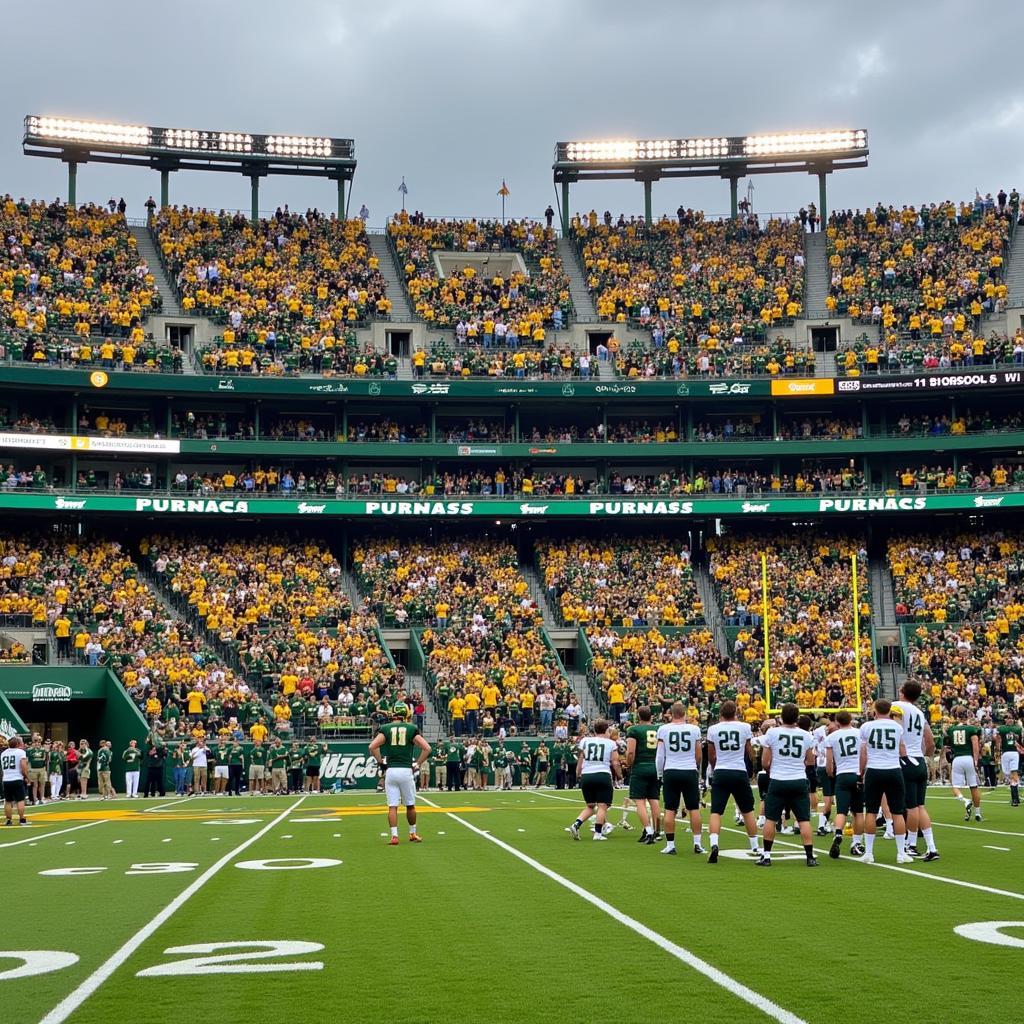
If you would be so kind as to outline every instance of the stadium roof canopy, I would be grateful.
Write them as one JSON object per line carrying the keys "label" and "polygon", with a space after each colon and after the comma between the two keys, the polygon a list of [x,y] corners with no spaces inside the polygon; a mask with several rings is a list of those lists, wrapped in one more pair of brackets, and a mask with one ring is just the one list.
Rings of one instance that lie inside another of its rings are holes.
{"label": "stadium roof canopy", "polygon": [[807,131],[727,137],[668,138],[649,140],[599,140],[556,143],[553,168],[555,184],[561,186],[561,211],[563,231],[569,226],[569,184],[585,180],[637,180],[644,184],[646,222],[651,223],[651,183],[663,178],[718,177],[730,180],[731,216],[738,216],[738,180],[752,174],[809,173],[819,176],[819,214],[826,217],[826,175],[838,169],[867,167],[868,141],[866,129],[844,129],[828,131]]}
{"label": "stadium roof canopy", "polygon": [[345,214],[345,184],[353,179],[356,165],[354,140],[317,136],[271,135],[209,130],[158,127],[93,121],[40,115],[27,115],[24,120],[23,152],[27,155],[60,159],[69,165],[68,202],[74,205],[78,164],[90,162],[147,167],[161,172],[161,206],[168,205],[169,173],[178,170],[222,171],[250,177],[252,196],[252,216],[257,219],[259,179],[271,175],[313,176],[337,181],[339,217]]}

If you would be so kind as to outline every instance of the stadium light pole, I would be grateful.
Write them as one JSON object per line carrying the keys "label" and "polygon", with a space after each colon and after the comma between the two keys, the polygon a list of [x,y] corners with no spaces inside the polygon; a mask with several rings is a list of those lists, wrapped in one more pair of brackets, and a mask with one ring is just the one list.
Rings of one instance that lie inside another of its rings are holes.
{"label": "stadium light pole", "polygon": [[805,131],[728,137],[724,136],[651,140],[603,140],[556,143],[553,170],[555,183],[562,187],[562,233],[570,229],[569,185],[584,180],[634,180],[643,183],[645,223],[652,222],[651,195],[653,182],[665,178],[718,177],[729,180],[731,218],[739,217],[738,180],[753,174],[804,173],[818,176],[820,216],[827,217],[826,176],[837,170],[867,166],[868,134],[863,128],[824,131]]}
{"label": "stadium light pole", "polygon": [[252,218],[258,219],[259,179],[270,175],[318,177],[338,181],[338,218],[345,215],[346,182],[353,181],[356,165],[354,140],[315,136],[272,135],[191,129],[165,128],[28,114],[24,120],[23,152],[27,155],[59,159],[68,165],[68,203],[77,206],[77,173],[79,164],[92,162],[151,168],[160,172],[161,207],[169,206],[169,179],[171,171],[190,170],[232,172],[250,178]]}

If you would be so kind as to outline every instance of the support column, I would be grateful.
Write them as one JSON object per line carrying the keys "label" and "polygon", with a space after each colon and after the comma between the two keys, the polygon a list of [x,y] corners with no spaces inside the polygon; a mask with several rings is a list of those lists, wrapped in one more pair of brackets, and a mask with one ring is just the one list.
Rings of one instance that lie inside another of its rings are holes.
{"label": "support column", "polygon": [[74,161],[68,161],[68,205],[72,207],[77,206],[77,170],[78,164]]}
{"label": "support column", "polygon": [[733,177],[729,179],[730,193],[730,215],[732,220],[738,220],[738,179]]}
{"label": "support column", "polygon": [[819,184],[819,207],[818,211],[819,217],[819,229],[824,231],[827,218],[827,204],[826,175],[825,171],[818,174]]}
{"label": "support column", "polygon": [[519,443],[521,440],[520,417],[520,408],[517,404],[513,410],[514,417],[513,430],[513,436],[514,442]]}
{"label": "support column", "polygon": [[570,199],[569,184],[568,180],[563,180],[561,184],[561,215],[562,231],[563,237],[568,237],[570,229]]}
{"label": "support column", "polygon": [[644,209],[645,223],[649,228],[652,223],[652,182],[648,180],[643,181],[644,191]]}
{"label": "support column", "polygon": [[251,219],[253,223],[259,221],[259,176],[255,174],[250,176],[251,188]]}
{"label": "support column", "polygon": [[[340,435],[346,443],[348,439],[348,407],[346,403],[341,406],[341,431]],[[336,432],[336,437],[339,436]],[[337,423],[337,416],[336,418],[336,425]]]}
{"label": "support column", "polygon": [[437,409],[436,405],[432,405],[430,412],[430,440],[432,444],[437,444]]}
{"label": "support column", "polygon": [[168,399],[166,406],[165,428],[165,432],[164,436],[169,439],[173,437],[172,431],[173,425],[173,401]]}
{"label": "support column", "polygon": [[339,175],[337,182],[337,215],[339,220],[345,218],[346,200],[345,179]]}
{"label": "support column", "polygon": [[261,401],[257,400],[254,404],[253,418],[254,426],[254,435],[257,440],[261,438],[261,418],[260,414],[261,410]]}
{"label": "support column", "polygon": [[161,169],[160,174],[160,209],[166,209],[169,205],[169,177],[170,171],[167,169]]}

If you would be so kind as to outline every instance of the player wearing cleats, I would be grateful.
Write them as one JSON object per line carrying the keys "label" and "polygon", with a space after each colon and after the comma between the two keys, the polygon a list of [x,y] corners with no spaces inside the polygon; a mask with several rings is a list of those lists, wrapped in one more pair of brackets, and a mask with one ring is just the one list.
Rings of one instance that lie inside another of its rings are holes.
{"label": "player wearing cleats", "polygon": [[28,825],[25,815],[25,805],[29,780],[29,762],[21,738],[16,735],[9,738],[7,748],[0,752],[0,770],[2,777],[5,822],[6,826],[13,826],[13,812],[17,811],[20,825]]}
{"label": "player wearing cleats", "polygon": [[393,706],[391,723],[382,724],[369,746],[369,751],[380,768],[386,767],[383,773],[390,831],[389,845],[398,845],[398,806],[405,805],[410,838],[414,842],[417,831],[415,779],[422,765],[427,762],[432,749],[416,726],[408,721],[408,707],[401,701]]}
{"label": "player wearing cleats", "polygon": [[853,841],[850,852],[856,856],[864,834],[863,793],[860,778],[860,733],[852,724],[852,717],[849,711],[841,711],[836,716],[836,728],[827,734],[819,748],[824,751],[826,759],[826,771],[832,782],[831,788],[836,802],[835,832],[828,854],[833,859],[839,859],[847,817],[852,815]]}
{"label": "player wearing cleats", "polygon": [[658,727],[656,761],[658,776],[662,779],[665,814],[664,821],[666,844],[663,853],[675,853],[675,821],[681,802],[689,813],[694,840],[694,854],[705,853],[701,844],[702,831],[700,789],[697,759],[701,737],[699,727],[687,722],[684,705],[676,701],[671,708],[671,722]]}
{"label": "player wearing cleats", "polygon": [[577,775],[585,804],[585,808],[569,828],[574,841],[579,839],[579,828],[594,815],[596,826],[593,837],[593,841],[606,841],[606,814],[613,801],[614,793],[613,781],[621,778],[622,774],[620,766],[617,743],[608,735],[609,723],[602,718],[594,724],[594,734],[582,737],[577,744],[578,754]]}
{"label": "player wearing cleats", "polygon": [[816,866],[811,831],[809,790],[807,769],[815,763],[814,741],[811,733],[798,727],[799,710],[796,704],[788,703],[781,708],[781,725],[769,729],[763,740],[762,764],[768,772],[770,782],[765,799],[764,851],[757,864],[762,867],[771,867],[771,852],[776,832],[776,822],[782,819],[783,813],[789,811],[797,821],[808,867]]}
{"label": "player wearing cleats", "polygon": [[[869,819],[878,813],[884,796],[892,816],[897,854],[897,863],[910,863],[913,859],[906,854],[905,787],[901,761],[907,757],[902,725],[891,717],[892,703],[884,698],[874,703],[875,719],[862,725],[860,732],[860,770],[864,780],[864,795],[865,811]],[[875,833],[868,829],[865,833],[865,862],[872,863]]]}
{"label": "player wearing cleats", "polygon": [[1010,805],[1015,807],[1020,806],[1019,779],[1020,756],[1024,749],[1024,737],[1020,724],[1014,720],[1009,712],[1006,712],[1006,720],[997,727],[996,737],[1001,769],[1004,781],[1009,786],[1010,796]]}
{"label": "player wearing cleats", "polygon": [[906,795],[907,853],[913,857],[918,856],[917,841],[919,835],[924,839],[928,854],[937,854],[931,821],[925,805],[928,776],[927,766],[935,751],[934,737],[924,713],[918,705],[922,689],[921,683],[908,679],[901,688],[900,699],[894,704],[894,710],[902,713],[901,721],[907,756],[901,763]]}
{"label": "player wearing cleats", "polygon": [[976,821],[981,822],[981,799],[978,776],[980,756],[981,731],[979,727],[968,722],[966,708],[961,706],[954,709],[955,722],[945,735],[945,745],[949,750],[952,757],[952,785],[956,788],[970,788],[971,799],[965,801],[965,822],[971,821],[972,811]]}
{"label": "player wearing cleats", "polygon": [[660,814],[660,804],[661,788],[656,763],[658,740],[658,729],[652,722],[652,712],[650,707],[642,706],[637,711],[638,724],[630,727],[626,733],[625,767],[629,772],[629,798],[634,801],[643,832],[639,840],[641,844],[652,845]]}
{"label": "player wearing cleats", "polygon": [[731,796],[736,807],[738,820],[746,829],[751,853],[759,853],[758,838],[754,815],[754,803],[747,766],[753,763],[752,733],[749,724],[736,720],[737,706],[732,700],[725,700],[720,709],[720,721],[709,728],[707,734],[707,753],[712,774],[709,827],[710,847],[709,863],[717,863],[722,815]]}

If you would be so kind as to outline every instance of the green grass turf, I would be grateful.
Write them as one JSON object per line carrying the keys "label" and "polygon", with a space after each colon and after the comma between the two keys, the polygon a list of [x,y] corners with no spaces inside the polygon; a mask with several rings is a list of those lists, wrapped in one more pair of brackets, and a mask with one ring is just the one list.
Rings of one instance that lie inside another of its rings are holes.
{"label": "green grass turf", "polygon": [[[226,865],[148,939],[70,1016],[79,1024],[132,1017],[148,1022],[181,1021],[182,1013],[247,1024],[283,1013],[309,1023],[343,1020],[458,1023],[500,1016],[517,1021],[625,1021],[655,1013],[666,997],[703,1021],[770,1020],[767,1016],[448,814],[425,809],[419,822],[425,843],[414,846],[387,847],[380,795],[313,796],[235,859],[321,857],[344,862],[321,869],[257,872]],[[828,839],[816,839],[822,866],[810,872],[799,859],[780,859],[768,872],[725,857],[714,867],[690,852],[689,834],[680,833],[677,858],[635,844],[636,832],[616,831],[606,843],[572,842],[564,830],[580,805],[573,793],[423,794],[443,808],[468,808],[457,816],[498,838],[807,1022],[834,1020],[837,1000],[868,1020],[890,1013],[895,994],[907,1020],[945,1020],[955,1005],[958,1024],[992,1019],[999,992],[1012,991],[1024,965],[1024,949],[977,943],[953,933],[964,922],[1024,920],[1024,812],[1007,807],[1005,789],[986,797],[984,824],[962,828],[963,807],[938,789],[930,801],[942,860],[897,871],[826,858]],[[142,814],[145,801],[90,802],[38,809],[33,828],[0,830],[0,857],[11,919],[4,948],[68,950],[81,956],[77,964],[49,974],[0,982],[0,994],[23,1020],[39,1020],[209,867],[294,804],[295,798],[205,798]],[[321,971],[137,978],[141,969],[182,958],[163,954],[172,945],[246,940],[299,940],[323,943],[324,950],[283,959],[324,962]],[[197,864],[191,872],[128,877],[130,864],[173,860]],[[105,866],[100,875],[41,877],[41,869]],[[948,884],[926,874],[1019,893],[1021,899]],[[895,844],[877,840],[876,859],[894,866]],[[723,849],[745,850],[745,837],[731,830],[723,834]],[[88,819],[56,820],[67,813],[112,817],[85,829]],[[792,837],[780,837],[775,853],[795,852]],[[962,992],[965,975],[973,979],[969,999]],[[0,954],[0,971],[17,965]],[[333,816],[338,820],[303,822],[295,819]],[[247,825],[208,824],[242,818]]]}

